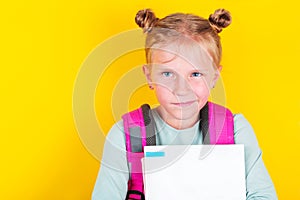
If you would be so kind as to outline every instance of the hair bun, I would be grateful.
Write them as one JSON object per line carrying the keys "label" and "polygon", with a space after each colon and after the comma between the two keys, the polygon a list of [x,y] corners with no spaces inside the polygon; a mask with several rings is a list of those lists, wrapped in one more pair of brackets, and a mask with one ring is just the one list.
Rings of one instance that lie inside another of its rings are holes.
{"label": "hair bun", "polygon": [[230,11],[228,11],[224,9],[219,9],[214,12],[214,13],[209,16],[209,19],[208,19],[212,27],[219,33],[221,32],[223,28],[225,28],[231,24],[232,20],[231,16],[229,12]]}
{"label": "hair bun", "polygon": [[153,25],[158,19],[155,15],[153,11],[150,9],[143,9],[145,10],[140,10],[136,15],[135,20],[136,24],[143,29],[144,32],[149,32],[153,26]]}

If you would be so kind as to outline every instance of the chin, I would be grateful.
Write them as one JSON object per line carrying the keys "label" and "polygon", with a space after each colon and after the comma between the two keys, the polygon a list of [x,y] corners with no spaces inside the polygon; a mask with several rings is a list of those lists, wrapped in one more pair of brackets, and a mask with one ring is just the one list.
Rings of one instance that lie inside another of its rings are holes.
{"label": "chin", "polygon": [[174,110],[176,109],[172,109],[171,111],[172,115],[179,120],[187,120],[193,118],[198,115],[199,115],[199,110],[197,109],[198,107],[197,108],[193,107],[189,108],[179,109]]}

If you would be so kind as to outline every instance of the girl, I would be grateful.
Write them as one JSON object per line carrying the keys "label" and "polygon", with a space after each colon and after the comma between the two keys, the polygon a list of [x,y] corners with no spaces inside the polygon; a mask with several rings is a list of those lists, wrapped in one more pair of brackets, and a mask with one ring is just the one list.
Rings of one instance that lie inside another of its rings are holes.
{"label": "girl", "polygon": [[[208,19],[189,14],[176,13],[161,19],[157,18],[151,10],[147,9],[138,12],[135,19],[137,23],[147,35],[145,48],[147,64],[143,69],[150,89],[154,90],[160,105],[151,111],[153,115],[156,127],[156,145],[197,144],[202,144],[204,139],[199,128],[199,111],[206,105],[211,90],[218,79],[221,69],[220,62],[222,52],[219,33],[231,23],[231,17],[229,12],[223,9],[216,10]],[[127,160],[126,156],[125,139],[122,121],[118,121],[111,129],[106,139],[100,171],[92,195],[92,199],[110,200],[125,199],[127,192],[127,184],[129,177]],[[277,199],[275,189],[262,160],[262,155],[252,128],[242,114],[235,114],[234,119],[234,139],[236,144],[245,144],[245,155],[247,199]]]}

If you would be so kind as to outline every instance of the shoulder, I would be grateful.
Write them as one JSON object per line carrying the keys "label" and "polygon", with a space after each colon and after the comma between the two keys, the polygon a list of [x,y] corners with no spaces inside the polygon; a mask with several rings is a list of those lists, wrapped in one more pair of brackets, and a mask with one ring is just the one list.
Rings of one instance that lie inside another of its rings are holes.
{"label": "shoulder", "polygon": [[114,124],[113,125],[109,131],[107,137],[111,138],[114,137],[122,132],[123,134],[124,130],[123,121],[122,119],[118,121]]}
{"label": "shoulder", "polygon": [[240,114],[233,114],[234,124],[234,128],[235,132],[239,133],[241,130],[245,129],[249,130],[253,128],[252,127],[251,125],[248,121],[244,116],[245,115],[238,113]]}
{"label": "shoulder", "polygon": [[123,130],[123,124],[122,120],[120,120],[112,126],[106,137],[104,146],[103,151],[102,162],[101,160],[102,165],[105,165],[110,168],[117,169],[127,169],[123,166],[122,162],[127,159],[126,158],[126,157],[125,136]]}
{"label": "shoulder", "polygon": [[244,116],[243,114],[235,114],[233,115],[234,123],[234,133],[235,143],[238,144],[244,144],[246,148],[247,146],[258,147],[258,144],[257,139],[255,135],[254,130],[250,123],[249,122]]}
{"label": "shoulder", "polygon": [[109,131],[106,137],[106,146],[108,145],[116,147],[120,149],[125,149],[125,136],[124,131],[123,120],[120,120],[114,124]]}

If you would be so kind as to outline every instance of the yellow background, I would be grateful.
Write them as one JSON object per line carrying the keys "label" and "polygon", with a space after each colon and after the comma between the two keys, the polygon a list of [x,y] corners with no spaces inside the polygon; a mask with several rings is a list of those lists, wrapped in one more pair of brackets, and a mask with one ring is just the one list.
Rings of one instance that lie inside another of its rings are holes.
{"label": "yellow background", "polygon": [[[88,151],[81,141],[73,119],[72,102],[74,84],[81,65],[93,49],[108,38],[124,31],[136,28],[134,17],[138,10],[147,7],[153,8],[159,18],[177,11],[194,13],[206,17],[217,8],[224,7],[232,12],[233,23],[221,33],[224,53],[222,62],[223,68],[222,78],[226,93],[226,105],[236,112],[242,112],[253,126],[263,152],[263,158],[276,187],[279,199],[300,199],[300,176],[299,153],[300,133],[299,56],[300,48],[299,6],[297,1],[287,0],[283,1],[275,0],[195,0],[191,1],[175,0],[150,0],[68,1],[30,1],[2,1],[0,9],[1,31],[1,66],[0,71],[1,110],[0,129],[1,172],[0,199],[73,199],[89,199],[99,168],[99,161]],[[100,81],[99,88],[103,84],[107,86],[102,92],[98,90],[95,96],[97,109],[103,108],[103,100],[120,76],[132,67],[141,64],[144,60],[143,53],[137,51],[138,57],[116,61],[114,65],[118,64],[119,68],[113,67],[109,77]],[[117,118],[113,118],[109,107],[105,111],[97,114],[106,133]],[[136,107],[142,102],[144,90],[149,96],[151,103],[155,103],[149,92],[143,87],[130,97],[130,107]]]}

